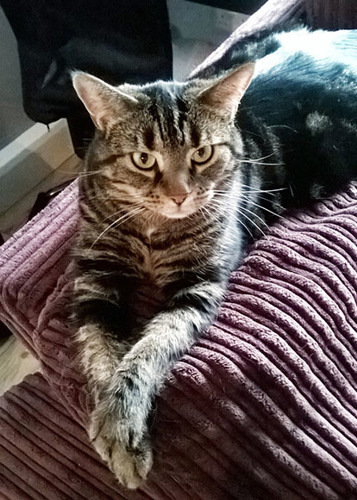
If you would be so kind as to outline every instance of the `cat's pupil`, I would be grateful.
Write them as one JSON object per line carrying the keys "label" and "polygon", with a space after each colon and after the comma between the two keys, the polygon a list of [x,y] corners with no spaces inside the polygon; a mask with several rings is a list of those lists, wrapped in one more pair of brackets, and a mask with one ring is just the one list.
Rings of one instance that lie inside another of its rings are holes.
{"label": "cat's pupil", "polygon": [[148,154],[146,153],[141,153],[141,155],[140,159],[143,164],[146,164],[148,160]]}

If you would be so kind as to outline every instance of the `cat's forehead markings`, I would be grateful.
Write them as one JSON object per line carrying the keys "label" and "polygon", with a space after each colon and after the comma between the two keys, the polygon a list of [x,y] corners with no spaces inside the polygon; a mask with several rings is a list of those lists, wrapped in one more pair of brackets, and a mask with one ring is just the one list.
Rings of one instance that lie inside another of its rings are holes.
{"label": "cat's forehead markings", "polygon": [[149,150],[153,150],[155,149],[155,145],[156,139],[155,134],[152,128],[150,127],[148,127],[148,128],[144,130],[143,136],[143,140],[145,147]]}
{"label": "cat's forehead markings", "polygon": [[[167,144],[176,142],[180,144],[184,143],[185,133],[184,135],[186,106],[181,97],[181,85],[169,82],[161,82],[149,86],[144,89],[147,96],[150,100],[148,111],[153,122],[155,140],[158,142],[158,137],[161,144]],[[150,133],[146,132],[145,142],[148,147],[153,141]]]}
{"label": "cat's forehead markings", "polygon": [[191,122],[190,131],[190,135],[193,147],[196,148],[197,148],[201,145],[202,141],[202,135],[199,130],[196,124],[192,123]]}

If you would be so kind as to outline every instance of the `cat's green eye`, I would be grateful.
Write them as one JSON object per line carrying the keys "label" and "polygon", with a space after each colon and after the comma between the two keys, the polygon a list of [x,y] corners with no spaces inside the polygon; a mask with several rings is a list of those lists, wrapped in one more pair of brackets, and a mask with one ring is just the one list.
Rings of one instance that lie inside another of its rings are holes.
{"label": "cat's green eye", "polygon": [[211,145],[207,145],[209,146],[204,146],[198,149],[192,154],[191,158],[194,163],[200,165],[206,164],[207,163],[212,159],[214,151],[214,147]]}
{"label": "cat's green eye", "polygon": [[138,168],[142,170],[149,170],[153,168],[156,162],[156,160],[154,156],[148,153],[144,152],[135,152],[131,154],[131,159],[134,165]]}

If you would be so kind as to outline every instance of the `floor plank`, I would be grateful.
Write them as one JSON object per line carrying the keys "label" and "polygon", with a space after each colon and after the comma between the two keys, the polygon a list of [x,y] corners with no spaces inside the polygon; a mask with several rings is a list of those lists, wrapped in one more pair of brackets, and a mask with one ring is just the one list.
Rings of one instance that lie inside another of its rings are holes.
{"label": "floor plank", "polygon": [[10,338],[0,343],[0,396],[12,386],[21,382],[26,375],[37,372],[40,366],[39,361],[36,360],[14,336],[11,336]]}

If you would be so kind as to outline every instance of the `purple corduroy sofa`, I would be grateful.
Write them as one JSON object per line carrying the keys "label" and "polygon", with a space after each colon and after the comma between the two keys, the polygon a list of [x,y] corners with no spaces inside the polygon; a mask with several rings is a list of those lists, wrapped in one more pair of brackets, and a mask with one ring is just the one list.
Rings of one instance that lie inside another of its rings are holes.
{"label": "purple corduroy sofa", "polygon": [[[345,191],[306,210],[293,213],[278,221],[255,246],[240,268],[232,274],[230,285],[216,322],[174,367],[157,402],[152,432],[155,451],[155,465],[144,488],[131,492],[121,487],[90,446],[84,429],[90,409],[90,402],[76,358],[75,348],[66,317],[66,308],[70,293],[70,254],[77,228],[77,186],[75,182],[0,249],[0,319],[7,324],[41,362],[41,374],[30,376],[0,398],[0,498],[13,500],[28,499],[172,499],[176,500],[273,499],[357,499],[357,184],[351,184]],[[357,27],[357,10],[352,1],[270,0],[198,68],[207,67],[234,42],[263,26],[276,25],[302,15],[311,26],[328,28]]]}

